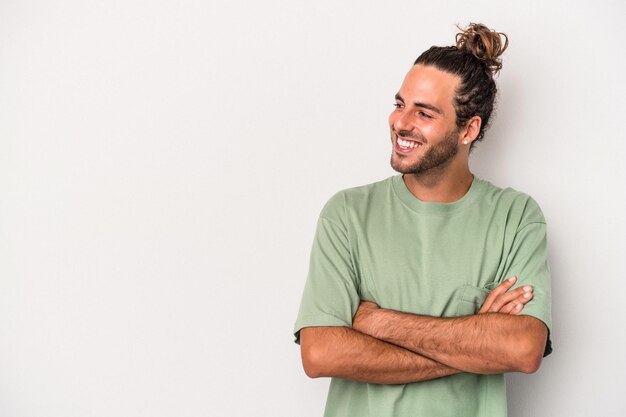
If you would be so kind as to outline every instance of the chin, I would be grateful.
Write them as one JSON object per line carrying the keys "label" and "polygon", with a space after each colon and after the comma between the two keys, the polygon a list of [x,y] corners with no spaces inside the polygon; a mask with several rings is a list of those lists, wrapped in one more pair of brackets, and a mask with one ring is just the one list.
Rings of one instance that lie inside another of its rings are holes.
{"label": "chin", "polygon": [[390,164],[392,168],[397,172],[403,174],[408,174],[416,172],[419,164],[415,161],[412,163],[408,161],[404,161],[400,159],[394,154],[391,158]]}

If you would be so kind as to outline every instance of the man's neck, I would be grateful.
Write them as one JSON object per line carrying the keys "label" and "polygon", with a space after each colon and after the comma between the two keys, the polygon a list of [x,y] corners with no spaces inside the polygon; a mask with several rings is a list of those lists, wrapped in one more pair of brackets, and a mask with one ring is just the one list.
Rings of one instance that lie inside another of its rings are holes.
{"label": "man's neck", "polygon": [[409,191],[418,199],[425,202],[431,202],[452,203],[462,198],[468,191],[473,181],[473,175],[467,166],[463,169],[457,170],[447,170],[444,172],[434,173],[404,174],[403,179]]}

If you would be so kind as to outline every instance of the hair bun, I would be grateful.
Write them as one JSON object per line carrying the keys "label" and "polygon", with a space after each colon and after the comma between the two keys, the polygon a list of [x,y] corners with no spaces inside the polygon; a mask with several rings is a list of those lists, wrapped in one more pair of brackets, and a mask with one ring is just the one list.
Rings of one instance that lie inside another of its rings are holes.
{"label": "hair bun", "polygon": [[456,47],[460,50],[466,49],[483,62],[494,75],[498,73],[502,67],[501,59],[499,58],[506,49],[508,45],[508,38],[506,34],[494,31],[482,24],[470,23],[466,29],[458,28],[462,31],[456,35]]}

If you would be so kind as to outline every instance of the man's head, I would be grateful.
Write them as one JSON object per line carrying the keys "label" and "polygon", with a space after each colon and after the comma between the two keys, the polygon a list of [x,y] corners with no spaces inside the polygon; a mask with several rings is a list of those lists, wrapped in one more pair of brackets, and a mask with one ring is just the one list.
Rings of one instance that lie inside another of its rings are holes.
{"label": "man's head", "polygon": [[403,173],[419,173],[436,168],[442,169],[459,157],[459,147],[473,147],[475,142],[482,140],[493,110],[497,90],[493,77],[502,67],[499,57],[509,44],[506,35],[495,32],[480,24],[470,24],[469,28],[456,35],[456,47],[432,47],[420,55],[406,77],[396,97],[396,108],[389,119],[394,149],[391,162],[393,169]]}

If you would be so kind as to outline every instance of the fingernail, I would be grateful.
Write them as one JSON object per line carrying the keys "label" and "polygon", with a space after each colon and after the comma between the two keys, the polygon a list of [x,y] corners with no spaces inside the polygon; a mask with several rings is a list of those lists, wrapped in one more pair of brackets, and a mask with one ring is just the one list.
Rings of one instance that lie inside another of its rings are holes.
{"label": "fingernail", "polygon": [[523,297],[527,299],[530,298],[531,294],[527,292],[528,293],[524,293]]}
{"label": "fingernail", "polygon": [[532,290],[532,287],[530,286],[525,286],[523,287],[524,291],[529,292],[533,291]]}
{"label": "fingernail", "polygon": [[510,277],[508,280],[508,281],[513,282],[516,280],[516,277]]}

